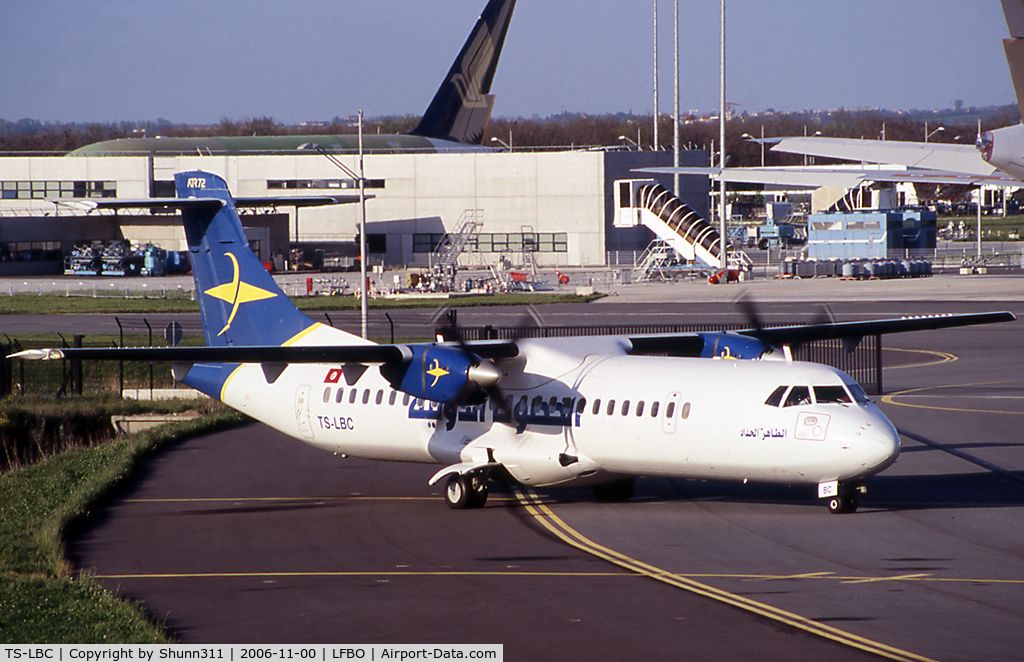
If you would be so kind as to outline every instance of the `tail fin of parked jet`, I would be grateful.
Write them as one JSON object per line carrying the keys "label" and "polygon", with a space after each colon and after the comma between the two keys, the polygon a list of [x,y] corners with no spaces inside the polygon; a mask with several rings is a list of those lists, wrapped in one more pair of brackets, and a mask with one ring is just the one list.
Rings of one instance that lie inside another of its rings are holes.
{"label": "tail fin of parked jet", "polygon": [[493,105],[493,98],[489,93],[500,54],[515,5],[515,0],[490,0],[419,124],[411,133],[422,137],[452,140],[470,144],[481,144]]}
{"label": "tail fin of parked jet", "polygon": [[250,249],[233,200],[225,181],[219,176],[199,171],[176,173],[175,180],[178,199],[191,199],[196,202],[182,208],[182,216],[203,323],[207,346],[281,346],[297,337],[316,323],[296,308],[278,286],[270,274]]}
{"label": "tail fin of parked jet", "polygon": [[1010,38],[1003,40],[1004,49],[1006,56],[1019,107],[1024,116],[1024,0],[1001,0],[1007,25],[1009,30]]}

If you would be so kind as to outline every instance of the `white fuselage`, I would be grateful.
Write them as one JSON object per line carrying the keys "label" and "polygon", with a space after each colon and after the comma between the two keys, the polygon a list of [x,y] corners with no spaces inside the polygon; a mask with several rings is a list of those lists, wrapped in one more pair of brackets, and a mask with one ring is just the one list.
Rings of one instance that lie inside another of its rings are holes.
{"label": "white fuselage", "polygon": [[[478,406],[451,407],[413,398],[392,388],[375,367],[348,373],[337,365],[291,365],[271,384],[259,365],[242,365],[226,383],[221,395],[224,402],[279,430],[325,450],[371,459],[452,464],[463,462],[497,462],[519,483],[540,486],[599,480],[620,474],[815,484],[830,481],[854,481],[885,469],[899,454],[898,436],[891,424],[844,373],[823,365],[802,362],[699,359],[624,355],[621,337],[519,340],[520,357],[496,363],[503,375],[499,384],[514,411],[514,422],[489,402]],[[765,404],[777,387],[806,387],[809,392],[854,394],[846,402],[818,401]]]}

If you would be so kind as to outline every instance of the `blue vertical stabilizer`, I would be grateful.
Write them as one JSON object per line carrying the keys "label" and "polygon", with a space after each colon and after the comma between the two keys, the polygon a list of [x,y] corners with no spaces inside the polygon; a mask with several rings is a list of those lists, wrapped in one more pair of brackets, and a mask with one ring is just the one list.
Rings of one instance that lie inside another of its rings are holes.
{"label": "blue vertical stabilizer", "polygon": [[199,171],[176,173],[175,181],[178,198],[209,199],[211,204],[190,206],[182,210],[183,221],[202,318],[206,343],[210,346],[239,345],[283,345],[316,323],[294,306],[250,248],[226,182],[219,176]]}

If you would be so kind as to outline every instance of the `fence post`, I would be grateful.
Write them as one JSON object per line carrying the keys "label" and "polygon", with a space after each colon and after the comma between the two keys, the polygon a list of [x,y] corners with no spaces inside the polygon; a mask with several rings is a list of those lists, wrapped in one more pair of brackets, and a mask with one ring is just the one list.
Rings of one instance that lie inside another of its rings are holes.
{"label": "fence post", "polygon": [[[119,359],[119,397],[123,399],[124,397],[124,361]],[[119,348],[124,348],[124,336],[122,323],[118,317],[115,317],[115,321],[119,328]]]}
{"label": "fence post", "polygon": [[0,398],[10,395],[12,390],[12,361],[6,357],[12,353],[10,343],[0,343]]}
{"label": "fence post", "polygon": [[[79,359],[71,361],[71,368],[72,390],[75,395],[82,395],[83,391],[83,372],[82,361]],[[73,347],[80,348],[83,346],[83,340],[84,336],[80,334],[73,335]]]}

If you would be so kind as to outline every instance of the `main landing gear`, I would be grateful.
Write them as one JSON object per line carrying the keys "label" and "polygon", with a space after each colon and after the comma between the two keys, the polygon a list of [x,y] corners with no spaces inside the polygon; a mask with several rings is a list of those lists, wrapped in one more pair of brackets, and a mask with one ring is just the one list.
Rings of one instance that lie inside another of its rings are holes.
{"label": "main landing gear", "polygon": [[864,489],[860,486],[839,483],[839,487],[838,494],[829,498],[828,503],[828,508],[831,513],[836,514],[844,514],[857,512],[858,504],[858,493]]}
{"label": "main landing gear", "polygon": [[485,504],[488,494],[488,480],[486,474],[478,472],[464,474],[453,474],[448,478],[444,493],[445,501],[450,508],[455,509],[482,508]]}

